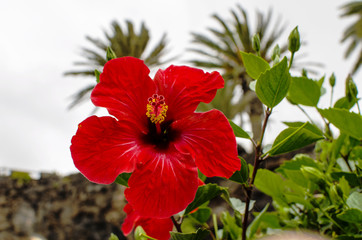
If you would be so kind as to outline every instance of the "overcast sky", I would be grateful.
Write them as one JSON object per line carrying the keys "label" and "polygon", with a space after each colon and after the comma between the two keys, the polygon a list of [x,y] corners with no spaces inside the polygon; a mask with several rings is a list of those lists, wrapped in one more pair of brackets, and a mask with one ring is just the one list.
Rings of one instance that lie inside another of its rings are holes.
{"label": "overcast sky", "polygon": [[[332,72],[336,73],[339,88],[335,97],[342,97],[344,90],[343,82],[351,67],[354,59],[344,62],[343,55],[346,45],[341,45],[340,41],[343,31],[352,19],[341,19],[339,8],[343,2],[338,0],[323,1],[307,0],[303,1],[289,0],[173,0],[135,0],[131,1],[119,0],[106,0],[102,1],[90,0],[52,0],[3,0],[0,4],[0,67],[1,73],[0,80],[0,168],[8,168],[32,171],[49,171],[64,174],[78,171],[74,167],[69,150],[70,141],[77,128],[77,124],[89,116],[93,108],[90,101],[70,111],[67,110],[72,94],[94,80],[86,78],[64,77],[63,72],[75,69],[73,62],[83,59],[79,56],[81,46],[93,47],[85,39],[86,35],[103,38],[103,30],[109,31],[111,21],[118,20],[123,26],[124,20],[130,20],[138,27],[143,20],[151,33],[152,43],[156,42],[166,31],[170,45],[170,55],[183,54],[183,58],[172,64],[181,64],[182,59],[187,59],[186,47],[190,47],[190,31],[205,33],[207,27],[215,26],[216,22],[210,16],[216,12],[225,19],[230,18],[230,10],[238,3],[248,11],[251,23],[255,22],[254,14],[256,10],[266,13],[271,6],[275,18],[280,15],[286,24],[286,37],[278,39],[280,43],[284,42],[289,32],[298,25],[303,41],[308,43],[303,52],[308,53],[304,59],[322,63],[326,66],[321,70],[319,76],[325,74],[329,77]],[[289,107],[288,103],[284,103],[275,109],[267,135],[267,141],[272,141],[276,133],[273,129],[281,129],[280,121],[291,120],[307,120],[302,114],[284,111],[285,107]],[[361,90],[361,72],[354,78]],[[320,106],[326,108],[330,98],[325,97]]]}

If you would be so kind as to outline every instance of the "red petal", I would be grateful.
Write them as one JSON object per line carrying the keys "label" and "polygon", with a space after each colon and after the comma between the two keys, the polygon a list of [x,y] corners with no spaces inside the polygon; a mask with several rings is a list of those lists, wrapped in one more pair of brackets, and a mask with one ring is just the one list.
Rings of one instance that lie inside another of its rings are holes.
{"label": "red petal", "polygon": [[100,83],[97,84],[91,95],[92,102],[97,106],[107,108],[110,114],[114,115],[119,119],[130,119],[138,124],[145,126],[147,126],[146,107],[148,102],[147,99],[155,93],[155,85],[151,78],[148,75],[150,71],[143,61],[132,57],[123,57],[109,61],[105,64],[103,72],[100,76]]}
{"label": "red petal", "polygon": [[201,101],[202,102],[209,103],[215,96],[217,89],[223,88],[225,82],[218,72],[206,73],[199,69],[183,66],[171,66],[164,70],[159,70],[156,74],[154,79],[159,91],[159,94],[163,95],[168,106],[167,118],[173,120],[182,118],[194,112]]}
{"label": "red petal", "polygon": [[93,182],[104,184],[112,183],[119,174],[123,172],[132,172],[135,167],[136,156],[139,150],[136,140],[139,132],[136,127],[132,127],[129,122],[119,121],[111,117],[103,117],[91,116],[78,125],[78,129],[76,134],[72,139],[72,144],[70,148],[73,160],[75,165],[84,176]]}
{"label": "red petal", "polygon": [[134,211],[134,210],[129,203],[124,207],[124,211],[128,214],[124,221],[122,225],[122,232],[126,235],[130,234],[134,227],[141,226],[145,231],[148,236],[155,238],[159,240],[167,240],[171,238],[169,233],[173,228],[173,224],[170,218],[159,219],[151,218],[140,217],[138,213]]}
{"label": "red petal", "polygon": [[182,152],[192,153],[195,159],[196,164],[200,171],[208,177],[217,176],[229,178],[234,172],[240,169],[241,165],[240,161],[237,156],[237,146],[235,137],[232,129],[226,117],[219,110],[213,110],[203,113],[195,113],[183,119],[177,121],[172,124],[171,128],[180,132],[180,138],[175,144],[176,148]]}
{"label": "red petal", "polygon": [[129,235],[132,231],[136,222],[139,218],[140,217],[134,210],[130,204],[126,204],[123,210],[127,215],[127,217],[125,218],[121,228],[124,235]]}
{"label": "red petal", "polygon": [[198,175],[196,166],[191,156],[177,152],[172,146],[166,152],[158,152],[154,148],[143,149],[139,159],[144,159],[143,164],[138,164],[136,169],[131,176],[128,183],[130,187],[125,190],[125,197],[132,206],[140,215],[145,217],[162,218],[169,217],[183,210],[194,199],[198,186]]}
{"label": "red petal", "polygon": [[173,227],[173,223],[170,217],[162,219],[145,218],[141,218],[136,224],[137,226],[140,225],[145,231],[147,235],[158,240],[169,240],[170,238],[170,233],[168,232],[172,231]]}

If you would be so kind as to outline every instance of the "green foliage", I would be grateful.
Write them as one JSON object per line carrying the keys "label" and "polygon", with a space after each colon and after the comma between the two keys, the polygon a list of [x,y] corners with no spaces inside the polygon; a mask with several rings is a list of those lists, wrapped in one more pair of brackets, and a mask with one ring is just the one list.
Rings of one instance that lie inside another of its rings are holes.
{"label": "green foliage", "polygon": [[[290,76],[290,68],[293,60],[294,54],[300,48],[299,34],[295,28],[290,37],[291,44],[297,44],[291,47],[292,54],[288,65],[288,58],[279,61],[280,54],[277,46],[273,59],[274,63],[272,67],[260,57],[247,52],[241,52],[242,60],[247,73],[256,80],[255,91],[259,99],[267,110],[264,122],[267,122],[273,108],[286,98],[305,112],[301,106],[313,107],[318,111],[326,124],[323,129],[312,122],[284,122],[287,127],[278,134],[269,150],[263,149],[262,142],[265,131],[263,130],[260,141],[256,142],[243,130],[231,121],[229,121],[236,137],[251,139],[256,154],[254,166],[248,165],[245,160],[241,158],[241,169],[233,174],[229,179],[240,184],[246,195],[246,203],[223,192],[224,198],[234,212],[221,212],[220,217],[223,226],[221,230],[215,226],[215,235],[219,239],[236,240],[253,239],[269,232],[293,229],[306,229],[313,230],[336,239],[358,239],[362,237],[360,230],[362,226],[362,195],[361,191],[362,181],[362,131],[362,118],[360,112],[356,113],[349,110],[356,105],[359,112],[359,104],[358,91],[352,79],[348,77],[346,81],[346,96],[336,101],[333,108],[323,109],[318,108],[318,104],[325,90],[323,86],[325,77],[315,80],[308,78],[306,72],[299,76]],[[300,149],[311,144],[315,144],[313,157],[303,154],[298,154],[291,159],[286,161],[274,171],[263,169],[258,169],[260,163],[269,157]],[[253,210],[254,202],[250,200],[254,186],[259,190],[273,198],[272,204],[275,210],[267,212],[268,205],[258,214],[251,223],[247,225],[248,213]],[[201,211],[195,218],[200,225],[207,226],[206,219],[210,219],[211,214],[206,206],[209,201],[200,201]],[[340,135],[335,139],[329,124],[338,128]],[[333,74],[328,83],[332,90],[335,85],[335,77]],[[211,186],[214,190],[216,195],[220,194],[215,186]]]}
{"label": "green foliage", "polygon": [[290,78],[287,64],[287,60],[285,57],[281,62],[274,66],[270,69],[261,74],[257,81],[255,90],[258,97],[261,101],[263,103],[270,108],[272,108],[279,104],[283,100],[286,95],[288,91],[290,82]]}
{"label": "green foliage", "polygon": [[362,116],[353,112],[349,112],[348,110],[344,109],[332,108],[328,108],[330,109],[319,109],[320,114],[330,122],[342,131],[351,136],[357,139],[362,140]]}
{"label": "green foliage", "polygon": [[195,233],[186,233],[170,232],[171,234],[171,239],[174,240],[202,240],[207,239],[210,233],[208,230],[200,229]]}
{"label": "green foliage", "polygon": [[[298,149],[315,142],[323,138],[322,134],[321,134],[313,129],[315,127],[307,122],[300,126],[293,126],[286,129],[281,132],[276,138],[273,144],[271,149],[267,153],[272,156],[273,156],[292,151]],[[306,126],[310,126],[309,128]]]}
{"label": "green foliage", "polygon": [[119,240],[119,239],[115,234],[111,233],[110,238],[109,236],[108,240]]}
{"label": "green foliage", "polygon": [[207,184],[199,187],[196,193],[195,199],[189,204],[184,213],[185,215],[189,213],[210,200],[228,191],[226,189],[215,184]]}
{"label": "green foliage", "polygon": [[291,77],[291,82],[288,93],[288,99],[294,103],[303,105],[308,106],[317,106],[319,99],[321,95],[321,89],[317,82],[311,79],[309,79],[305,77]]}
{"label": "green foliage", "polygon": [[[283,23],[278,19],[273,25],[272,10],[265,14],[258,12],[256,13],[257,19],[255,24],[252,24],[245,9],[238,5],[230,11],[230,19],[223,18],[216,14],[212,16],[215,22],[212,27],[208,28],[208,34],[192,33],[194,46],[191,51],[199,55],[197,59],[191,61],[194,65],[205,68],[216,69],[221,72],[225,81],[225,87],[219,90],[213,101],[209,104],[201,103],[198,108],[199,111],[206,111],[215,108],[220,110],[230,119],[237,117],[241,117],[242,113],[247,113],[252,127],[253,137],[256,139],[260,137],[262,118],[263,113],[262,109],[262,105],[249,86],[251,81],[258,78],[259,73],[265,68],[270,69],[268,64],[271,60],[270,52],[273,46],[284,30]],[[287,49],[286,42],[279,48],[280,54],[285,53]],[[255,60],[255,62],[250,62],[250,59]],[[248,62],[243,58],[249,58]],[[240,98],[240,93],[239,89],[242,89]],[[255,52],[259,56],[254,56]],[[238,97],[238,101],[234,101]]]}
{"label": "green foliage", "polygon": [[261,222],[262,218],[269,206],[269,204],[267,204],[263,209],[255,218],[252,223],[248,226],[246,234],[247,235],[247,239],[251,239],[253,238],[255,234],[258,229]]}
{"label": "green foliage", "polygon": [[229,122],[233,130],[235,137],[245,138],[247,139],[251,139],[251,138],[247,132],[246,132],[240,127],[233,122],[234,121],[229,120]]}
{"label": "green foliage", "polygon": [[240,170],[235,172],[229,179],[229,180],[242,184],[248,183],[247,182],[249,174],[249,171],[247,163],[243,158],[239,156],[239,158],[241,161],[241,168]]}
{"label": "green foliage", "polygon": [[28,172],[16,171],[12,171],[10,176],[12,180],[13,179],[16,180],[16,181],[18,185],[22,185],[28,183],[32,180]]}
{"label": "green foliage", "polygon": [[250,53],[241,52],[241,54],[246,71],[250,77],[254,79],[258,79],[261,74],[270,69],[268,62],[267,62],[262,58]]}
{"label": "green foliage", "polygon": [[128,187],[128,181],[131,176],[131,173],[124,173],[120,174],[116,179],[115,182],[118,184],[122,185],[126,187]]}

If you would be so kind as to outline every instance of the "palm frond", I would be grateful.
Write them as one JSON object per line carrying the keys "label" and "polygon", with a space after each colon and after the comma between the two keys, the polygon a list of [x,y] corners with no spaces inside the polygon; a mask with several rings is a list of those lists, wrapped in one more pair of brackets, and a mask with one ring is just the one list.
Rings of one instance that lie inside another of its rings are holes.
{"label": "palm frond", "polygon": [[[109,32],[104,31],[105,41],[88,36],[85,36],[87,40],[94,45],[95,49],[81,47],[81,55],[84,59],[84,61],[79,61],[74,63],[75,66],[79,66],[88,67],[88,69],[74,70],[65,72],[64,75],[69,76],[90,76],[94,77],[94,69],[102,70],[107,61],[106,56],[106,51],[107,47],[111,47],[117,57],[130,56],[143,59],[149,67],[155,67],[167,62],[169,60],[163,60],[164,55],[166,55],[166,47],[168,43],[166,39],[166,33],[162,36],[160,40],[147,55],[147,49],[150,39],[149,31],[142,21],[139,32],[136,31],[132,21],[125,21],[126,27],[124,30],[116,20],[111,23],[111,28]],[[82,89],[73,95],[73,100],[69,107],[71,108],[78,104],[88,97],[91,90],[93,89],[94,85],[90,85]]]}
{"label": "palm frond", "polygon": [[[340,7],[343,12],[341,16],[342,17],[349,17],[353,16],[357,17],[357,20],[352,24],[347,27],[343,33],[343,35],[341,41],[343,43],[349,40],[350,41],[348,45],[347,49],[345,53],[345,58],[347,58],[351,56],[353,52],[357,50],[358,46],[362,46],[362,1],[352,1]],[[358,70],[361,65],[361,52],[355,63],[352,69],[352,74],[353,74]]]}

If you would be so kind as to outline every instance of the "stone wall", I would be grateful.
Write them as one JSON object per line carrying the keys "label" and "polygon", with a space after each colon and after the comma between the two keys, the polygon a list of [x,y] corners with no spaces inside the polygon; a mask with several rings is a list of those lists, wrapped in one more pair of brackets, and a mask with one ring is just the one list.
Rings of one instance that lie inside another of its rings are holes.
{"label": "stone wall", "polygon": [[59,240],[70,240],[74,239],[81,240],[85,239],[90,240],[105,240],[109,238],[111,231],[121,239],[126,239],[122,234],[120,230],[125,214],[123,210],[125,203],[123,192],[123,188],[117,184],[106,185],[102,185],[91,183],[80,174],[76,174],[65,177],[61,177],[54,174],[42,174],[38,180],[30,179],[26,173],[13,172],[10,176],[0,176],[0,240],[15,240],[36,239]]}

